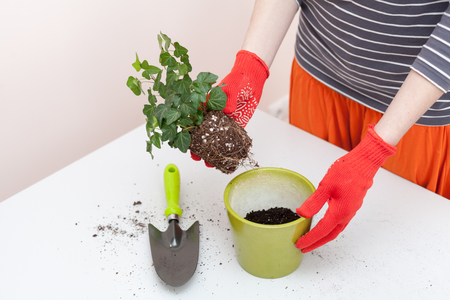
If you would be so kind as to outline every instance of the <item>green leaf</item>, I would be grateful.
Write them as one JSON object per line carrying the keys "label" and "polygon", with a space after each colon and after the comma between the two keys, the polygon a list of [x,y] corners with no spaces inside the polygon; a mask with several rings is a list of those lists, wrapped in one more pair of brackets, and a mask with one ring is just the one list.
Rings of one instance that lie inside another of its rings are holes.
{"label": "green leaf", "polygon": [[145,104],[143,109],[143,113],[148,119],[153,121],[154,111],[154,106],[146,104]]}
{"label": "green leaf", "polygon": [[192,81],[190,77],[186,74],[183,78],[184,79],[177,80],[173,85],[175,91],[180,94],[186,94],[190,93],[190,87],[192,83]]}
{"label": "green leaf", "polygon": [[189,148],[189,146],[191,142],[191,138],[190,134],[187,131],[183,130],[181,132],[177,133],[177,134],[174,141],[177,148],[184,153],[186,153]]}
{"label": "green leaf", "polygon": [[159,126],[159,125],[155,116],[153,116],[153,121],[152,126],[155,128]]}
{"label": "green leaf", "polygon": [[[151,77],[149,76],[155,74],[156,74],[160,71],[155,70],[157,69],[153,69],[151,70],[144,70],[146,71],[142,72],[142,76],[148,79],[149,81]],[[160,70],[159,68],[158,70]]]}
{"label": "green leaf", "polygon": [[163,124],[163,120],[166,113],[169,109],[166,105],[161,103],[161,104],[158,105],[155,112],[155,116],[159,125],[161,126]]}
{"label": "green leaf", "polygon": [[187,94],[180,94],[181,98],[181,103],[189,103],[191,102],[190,97],[190,93],[185,93]]}
{"label": "green leaf", "polygon": [[158,92],[160,96],[164,99],[166,98],[166,93],[169,89],[169,87],[165,85],[161,82],[160,82],[158,86],[159,87]]}
{"label": "green leaf", "polygon": [[192,119],[191,119],[187,117],[184,117],[180,119],[180,124],[183,126],[187,126],[193,124],[193,123]]}
{"label": "green leaf", "polygon": [[176,96],[176,92],[175,91],[171,89],[167,89],[165,97],[165,102],[166,106],[170,108],[173,104]]}
{"label": "green leaf", "polygon": [[155,91],[159,91],[160,86],[161,82],[160,82],[162,75],[162,71],[158,73],[154,83],[153,86],[153,90]]}
{"label": "green leaf", "polygon": [[162,37],[165,42],[164,49],[166,51],[168,51],[168,47],[169,48],[171,43],[171,39],[166,35],[161,32],[160,33]]}
{"label": "green leaf", "polygon": [[129,75],[127,82],[127,86],[132,90],[134,94],[138,96],[140,95],[142,90],[141,87],[141,83],[138,78],[137,78],[130,76]]}
{"label": "green leaf", "polygon": [[209,100],[208,98],[207,104],[208,108],[212,110],[222,110],[226,107],[227,97],[220,87],[216,86],[211,91],[209,95]]}
{"label": "green leaf", "polygon": [[148,97],[148,101],[152,106],[156,106],[157,99],[155,95],[152,95],[151,90],[152,89],[148,89],[148,93],[149,93]]}
{"label": "green leaf", "polygon": [[165,117],[166,121],[168,125],[178,120],[181,115],[181,114],[177,109],[173,108],[172,108],[166,112]]}
{"label": "green leaf", "polygon": [[160,49],[163,50],[162,43],[163,43],[163,39],[159,33],[157,36],[157,37]]}
{"label": "green leaf", "polygon": [[138,73],[141,69],[141,65],[140,67],[141,64],[138,57],[138,56],[136,52],[136,60],[132,65]]}
{"label": "green leaf", "polygon": [[146,129],[147,135],[150,139],[151,138],[152,133],[154,130],[151,125],[152,125],[150,121],[149,123],[148,120],[146,124]]}
{"label": "green leaf", "polygon": [[168,124],[170,125],[166,125],[161,128],[162,133],[161,140],[164,141],[168,141],[166,140],[173,141],[177,134],[177,128],[175,124]]}
{"label": "green leaf", "polygon": [[213,74],[209,72],[202,72],[198,74],[197,78],[194,82],[193,84],[196,91],[202,93],[207,93],[211,88],[213,83],[217,81],[218,77],[218,76]]}
{"label": "green leaf", "polygon": [[185,64],[179,64],[178,67],[178,71],[180,72],[178,72],[180,76],[183,76],[188,73],[188,66]]}
{"label": "green leaf", "polygon": [[172,67],[176,65],[177,63],[177,62],[174,57],[171,56],[170,53],[166,52],[162,52],[160,56],[160,62],[162,66],[167,66]]}
{"label": "green leaf", "polygon": [[177,62],[172,66],[168,66],[167,69],[168,72],[173,71],[177,71],[179,66],[178,62]]}
{"label": "green leaf", "polygon": [[197,106],[196,108],[192,103],[182,103],[180,106],[180,111],[182,116],[185,117],[189,115],[195,114],[197,110]]}
{"label": "green leaf", "polygon": [[210,83],[212,84],[216,82],[218,78],[218,76],[209,72],[200,72],[197,77],[197,81],[200,83]]}
{"label": "green leaf", "polygon": [[152,143],[151,141],[147,141],[147,144],[146,151],[150,153],[152,158],[153,160],[154,158],[154,157],[152,153]]}
{"label": "green leaf", "polygon": [[[146,129],[148,137],[150,138],[155,129],[158,127],[158,124],[155,117],[153,116],[149,119],[147,119],[146,125]],[[153,121],[150,121],[151,120]]]}
{"label": "green leaf", "polygon": [[191,72],[192,71],[192,67],[189,61],[189,57],[186,53],[186,55],[181,56],[180,61],[185,64],[188,68],[188,72]]}
{"label": "green leaf", "polygon": [[149,75],[157,74],[162,71],[161,70],[161,69],[157,67],[152,65],[148,65],[147,61],[144,61],[141,65],[142,69],[144,69],[144,71],[142,74],[142,76],[149,80],[150,80],[150,76]]}
{"label": "green leaf", "polygon": [[202,103],[206,102],[206,94],[195,92],[197,91],[193,91],[190,95],[190,98],[192,102],[195,107],[199,107],[201,104]]}
{"label": "green leaf", "polygon": [[209,87],[209,88],[205,86],[200,84],[195,80],[193,83],[193,90],[196,92],[200,94],[207,94],[207,93],[211,87]]}
{"label": "green leaf", "polygon": [[179,57],[188,53],[188,50],[182,46],[177,42],[175,42],[174,45],[175,49],[174,54],[176,57]]}
{"label": "green leaf", "polygon": [[157,148],[161,149],[161,136],[159,132],[154,132],[153,136],[150,139],[153,145],[155,145]]}
{"label": "green leaf", "polygon": [[146,69],[145,70],[150,74],[157,74],[162,71],[161,69],[155,66],[151,65]]}
{"label": "green leaf", "polygon": [[144,60],[140,65],[140,66],[142,69],[146,69],[150,66],[147,61],[148,60]]}
{"label": "green leaf", "polygon": [[200,109],[197,110],[196,119],[194,123],[197,125],[200,125],[203,121],[204,118],[203,111]]}
{"label": "green leaf", "polygon": [[142,76],[148,80],[150,80],[150,75],[146,72],[148,71],[144,71],[142,74]]}
{"label": "green leaf", "polygon": [[181,106],[179,105],[182,103],[180,95],[176,94],[175,93],[173,104],[175,107]]}
{"label": "green leaf", "polygon": [[166,74],[166,85],[171,85],[176,81],[177,81],[179,77],[178,74],[177,74],[173,71],[172,70],[168,70]]}

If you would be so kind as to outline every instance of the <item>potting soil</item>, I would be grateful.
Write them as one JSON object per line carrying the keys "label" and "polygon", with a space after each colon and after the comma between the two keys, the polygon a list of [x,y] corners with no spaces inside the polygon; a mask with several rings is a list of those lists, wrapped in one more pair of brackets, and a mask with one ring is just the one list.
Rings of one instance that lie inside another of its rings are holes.
{"label": "potting soil", "polygon": [[300,216],[291,210],[287,208],[278,207],[274,207],[267,210],[252,211],[246,215],[245,219],[249,221],[261,224],[268,225],[276,225],[288,223],[296,220],[300,218]]}
{"label": "potting soil", "polygon": [[203,121],[200,126],[196,127],[191,134],[191,142],[189,149],[195,154],[202,158],[211,165],[225,174],[231,174],[240,166],[247,166],[251,168],[259,167],[257,162],[252,159],[250,149],[252,146],[252,141],[245,130],[232,119],[224,114],[223,111],[209,111],[205,116]]}

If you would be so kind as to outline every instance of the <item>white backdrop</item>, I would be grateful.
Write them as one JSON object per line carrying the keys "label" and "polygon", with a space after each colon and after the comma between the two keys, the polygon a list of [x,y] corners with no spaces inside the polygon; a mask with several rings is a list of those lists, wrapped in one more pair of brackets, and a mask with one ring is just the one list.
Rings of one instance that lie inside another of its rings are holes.
{"label": "white backdrop", "polygon": [[[197,0],[186,1],[180,0],[124,0],[120,1],[92,0],[65,1],[49,0],[0,1],[0,201],[5,199],[127,132],[143,123],[142,106],[146,100],[145,96],[135,97],[126,86],[127,76],[136,74],[131,65],[134,61],[136,52],[150,63],[157,60],[159,52],[156,38],[157,32],[162,31],[189,50],[194,74],[203,71],[213,72],[221,78],[227,75],[233,64],[236,52],[240,49],[248,25],[254,1],[231,0],[225,1]],[[293,57],[296,21],[294,21],[271,68],[271,75],[266,84],[260,108],[266,111],[269,104],[288,94],[290,69]],[[145,140],[142,145],[145,152]]]}

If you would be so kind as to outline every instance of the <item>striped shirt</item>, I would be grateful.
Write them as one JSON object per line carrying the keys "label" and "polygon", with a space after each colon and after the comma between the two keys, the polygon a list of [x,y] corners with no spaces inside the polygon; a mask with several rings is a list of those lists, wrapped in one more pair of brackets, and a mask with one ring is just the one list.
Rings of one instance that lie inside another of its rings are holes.
{"label": "striped shirt", "polygon": [[416,123],[420,125],[439,126],[450,124],[450,82],[450,9],[448,0],[296,0],[301,8],[299,25],[297,35],[295,56],[300,66],[317,79],[343,95],[374,110],[384,113],[411,69],[422,75],[445,93]]}

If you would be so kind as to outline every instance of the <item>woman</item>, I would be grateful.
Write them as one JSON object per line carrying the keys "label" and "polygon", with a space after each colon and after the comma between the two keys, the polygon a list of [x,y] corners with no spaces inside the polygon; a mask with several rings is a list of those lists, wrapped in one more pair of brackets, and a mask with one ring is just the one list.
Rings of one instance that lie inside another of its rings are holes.
{"label": "woman", "polygon": [[229,99],[225,111],[243,126],[249,121],[260,99],[264,83],[269,75],[269,68],[297,10],[301,8],[295,56],[292,68],[290,98],[290,123],[349,151],[332,165],[314,193],[296,212],[300,215],[311,218],[328,201],[328,209],[325,215],[312,230],[297,241],[296,246],[304,252],[308,252],[336,238],[345,228],[360,207],[378,169],[382,166],[386,169],[450,199],[450,164],[447,155],[450,145],[450,84],[450,16],[449,1],[411,0],[384,1],[302,0],[257,0],[242,49],[237,55],[235,64],[230,74],[222,82]]}

